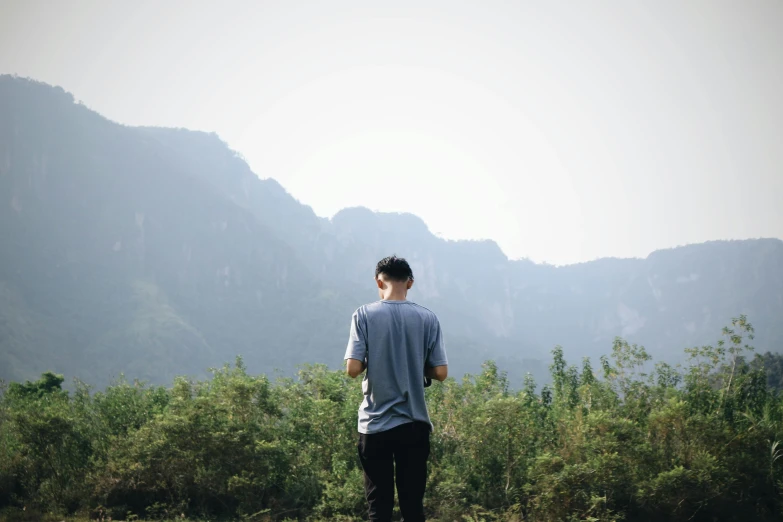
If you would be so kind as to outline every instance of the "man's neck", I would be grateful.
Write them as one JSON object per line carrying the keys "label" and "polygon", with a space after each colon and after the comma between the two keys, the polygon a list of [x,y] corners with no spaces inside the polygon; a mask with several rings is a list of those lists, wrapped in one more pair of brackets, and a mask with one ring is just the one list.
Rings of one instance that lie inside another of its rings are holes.
{"label": "man's neck", "polygon": [[383,295],[383,300],[388,301],[407,301],[407,289],[401,288],[399,289],[391,288],[389,292]]}

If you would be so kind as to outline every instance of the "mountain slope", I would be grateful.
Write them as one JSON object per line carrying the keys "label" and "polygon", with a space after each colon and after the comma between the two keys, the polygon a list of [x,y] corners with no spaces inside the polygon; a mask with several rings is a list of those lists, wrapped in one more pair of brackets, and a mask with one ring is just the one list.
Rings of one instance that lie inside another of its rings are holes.
{"label": "mountain slope", "polygon": [[[178,162],[179,158],[142,130],[119,126],[74,103],[68,94],[41,84],[3,76],[0,85],[0,187],[0,220],[5,244],[0,255],[0,276],[11,295],[22,296],[36,325],[31,331],[53,330],[30,346],[2,352],[3,358],[24,349],[28,361],[57,364],[51,354],[67,354],[59,371],[81,376],[99,374],[88,380],[101,383],[126,368],[156,381],[172,373],[197,373],[241,353],[254,368],[291,370],[298,361],[324,360],[325,343],[343,344],[346,317],[354,304],[333,296],[298,261],[295,252],[255,218]],[[4,363],[1,377],[28,377],[32,364],[15,362],[13,366],[24,368],[24,375],[11,374]],[[18,307],[10,304],[4,312],[4,322],[12,321]],[[297,350],[296,359],[286,350]]]}
{"label": "mountain slope", "polygon": [[551,331],[556,331],[567,353],[596,356],[607,352],[613,337],[619,336],[646,346],[657,359],[675,360],[682,355],[682,347],[716,342],[721,330],[735,316],[746,313],[758,330],[754,345],[760,350],[783,350],[783,242],[775,239],[738,241],[718,241],[654,252],[645,259],[607,259],[570,266],[545,269],[525,263],[514,262],[514,317],[527,317],[527,322],[516,323],[515,332],[536,332],[535,342],[542,346],[553,342]]}
{"label": "mountain slope", "polygon": [[[260,180],[237,154],[231,151],[216,135],[177,129],[144,128],[148,132],[174,153],[190,172],[206,181],[222,194],[250,212],[281,240],[293,247],[300,262],[334,293],[345,296],[357,305],[378,298],[372,281],[374,266],[379,259],[394,252],[406,253],[418,278],[412,298],[437,311],[448,334],[449,348],[456,374],[477,369],[484,360],[495,357],[501,352],[512,352],[516,343],[498,336],[482,322],[481,302],[470,307],[463,291],[457,304],[449,301],[449,291],[443,299],[433,290],[439,276],[437,271],[424,272],[419,257],[429,249],[437,249],[439,244],[419,218],[411,215],[396,216],[403,222],[384,229],[386,217],[361,208],[344,210],[330,221],[317,217],[311,208],[296,201],[276,181],[269,179]],[[477,242],[478,248],[487,248],[495,254],[496,264],[505,266],[506,258],[493,242]],[[517,373],[521,376],[523,371],[546,372],[529,354],[526,363]],[[411,251],[410,239],[418,240],[425,249],[421,252]],[[452,247],[472,249],[472,243],[453,242]]]}
{"label": "mountain slope", "polygon": [[478,335],[494,337],[492,356],[518,362],[520,357],[548,360],[548,351],[557,344],[563,345],[566,355],[575,361],[584,356],[596,358],[609,352],[615,336],[645,345],[657,359],[679,360],[684,347],[716,342],[723,327],[739,314],[747,314],[758,330],[754,343],[758,350],[780,351],[783,347],[783,241],[772,239],[710,242],[654,252],[645,259],[605,259],[562,267],[535,264],[529,261],[509,261],[492,241],[448,241],[435,237],[413,216],[373,213],[364,209],[350,209],[337,214],[332,221],[333,233],[342,239],[342,250],[334,255],[336,270],[343,270],[346,277],[358,273],[363,264],[390,249],[406,253],[423,284],[418,288],[420,299]]}
{"label": "mountain slope", "polygon": [[783,344],[783,242],[773,239],[706,243],[656,252],[644,259],[604,259],[561,268],[508,259],[493,241],[448,241],[434,236],[416,215],[375,213],[363,208],[345,209],[327,221],[290,196],[274,179],[259,179],[242,159],[213,134],[176,129],[132,128],[114,123],[76,103],[63,90],[29,80],[0,75],[0,369],[0,378],[24,379],[50,369],[102,385],[122,371],[131,376],[167,383],[175,373],[197,374],[242,354],[252,372],[289,371],[304,362],[341,363],[350,313],[360,304],[377,298],[371,279],[376,260],[395,252],[410,260],[417,280],[410,298],[438,312],[445,330],[453,376],[476,370],[484,359],[496,359],[516,383],[527,370],[543,377],[550,348],[560,343],[571,360],[608,353],[617,334],[647,346],[657,359],[676,360],[685,346],[714,342],[731,317],[746,312],[757,328],[756,347],[778,352]]}

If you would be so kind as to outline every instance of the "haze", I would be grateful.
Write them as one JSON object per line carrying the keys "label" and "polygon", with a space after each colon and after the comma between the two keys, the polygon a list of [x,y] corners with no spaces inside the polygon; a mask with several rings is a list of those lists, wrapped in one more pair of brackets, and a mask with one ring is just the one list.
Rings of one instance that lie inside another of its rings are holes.
{"label": "haze", "polygon": [[96,111],[124,124],[181,127],[215,132],[245,157],[258,176],[274,178],[322,217],[352,206],[420,215],[434,232],[449,239],[494,238],[509,256],[563,264],[610,256],[641,257],[656,249],[715,239],[783,236],[783,1],[518,2],[325,2],[79,1],[75,2],[6,1],[0,2],[0,73],[14,73],[63,87]]}

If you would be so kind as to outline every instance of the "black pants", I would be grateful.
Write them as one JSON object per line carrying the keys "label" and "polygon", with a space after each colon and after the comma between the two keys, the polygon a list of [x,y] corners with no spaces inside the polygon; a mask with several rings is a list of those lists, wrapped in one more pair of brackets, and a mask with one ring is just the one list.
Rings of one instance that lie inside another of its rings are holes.
{"label": "black pants", "polygon": [[430,425],[422,422],[410,422],[382,432],[373,434],[359,434],[358,451],[364,474],[365,495],[369,506],[369,517],[371,521],[391,521],[394,499],[395,466],[397,490],[401,513],[405,522],[415,522],[424,521],[423,499],[425,490],[427,473],[427,461],[430,450]]}

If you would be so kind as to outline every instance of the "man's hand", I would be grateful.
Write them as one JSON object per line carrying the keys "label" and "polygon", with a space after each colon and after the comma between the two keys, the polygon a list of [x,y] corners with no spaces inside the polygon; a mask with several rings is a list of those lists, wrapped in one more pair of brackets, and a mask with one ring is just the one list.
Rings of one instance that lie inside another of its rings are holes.
{"label": "man's hand", "polygon": [[430,367],[426,368],[425,373],[426,377],[440,381],[444,381],[448,375],[448,365],[441,365],[443,366]]}
{"label": "man's hand", "polygon": [[346,364],[346,371],[350,377],[355,378],[363,372],[366,367],[365,361],[360,361],[356,359],[347,359]]}

